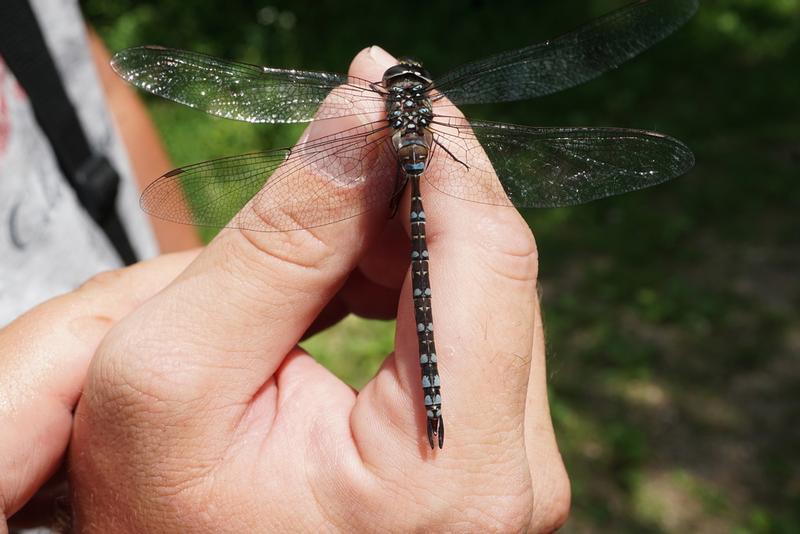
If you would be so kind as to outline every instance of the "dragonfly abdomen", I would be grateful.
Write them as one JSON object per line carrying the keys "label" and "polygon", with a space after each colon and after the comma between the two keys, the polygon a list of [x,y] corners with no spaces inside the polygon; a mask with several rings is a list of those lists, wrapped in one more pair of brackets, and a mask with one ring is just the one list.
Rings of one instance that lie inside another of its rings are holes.
{"label": "dragonfly abdomen", "polygon": [[420,194],[418,175],[411,175],[410,179],[412,189],[410,218],[412,249],[411,255],[412,291],[419,348],[419,359],[421,371],[421,382],[427,421],[427,433],[430,446],[434,449],[434,437],[437,437],[438,447],[442,449],[444,438],[444,427],[441,410],[440,378],[438,372],[436,348],[434,341],[432,309],[431,299],[432,295],[429,277],[429,255],[426,242],[425,223],[426,219]]}

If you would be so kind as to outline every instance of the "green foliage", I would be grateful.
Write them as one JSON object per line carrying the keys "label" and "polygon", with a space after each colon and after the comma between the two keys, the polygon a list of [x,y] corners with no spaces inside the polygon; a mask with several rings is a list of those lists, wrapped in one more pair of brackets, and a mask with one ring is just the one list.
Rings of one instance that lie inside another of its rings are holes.
{"label": "green foliage", "polygon": [[334,328],[319,334],[302,343],[303,348],[329,369],[353,388],[360,389],[374,376],[384,356],[390,352],[394,342],[395,321],[376,321],[360,319],[350,315]]}
{"label": "green foliage", "polygon": [[[471,115],[496,120],[539,125],[616,125],[662,131],[684,140],[696,153],[698,166],[691,174],[666,185],[577,208],[526,213],[539,243],[553,415],[574,489],[572,531],[655,532],[797,532],[800,528],[800,437],[798,430],[800,270],[800,104],[800,0],[707,0],[691,24],[640,57],[586,85],[531,102],[478,107]],[[174,46],[271,66],[343,71],[360,48],[377,43],[393,53],[420,57],[435,75],[457,64],[552,37],[622,4],[622,0],[574,0],[568,9],[558,2],[433,1],[399,10],[396,3],[284,0],[267,5],[256,1],[84,0],[85,12],[112,50],[145,43]],[[264,148],[291,145],[300,128],[241,125],[147,98],[176,165]],[[362,386],[392,347],[393,324],[348,320],[303,345],[352,385]]]}

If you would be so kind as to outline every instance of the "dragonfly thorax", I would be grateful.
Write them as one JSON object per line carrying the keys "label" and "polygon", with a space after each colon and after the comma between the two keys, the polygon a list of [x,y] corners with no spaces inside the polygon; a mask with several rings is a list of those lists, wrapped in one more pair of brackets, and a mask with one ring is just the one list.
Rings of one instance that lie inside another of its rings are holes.
{"label": "dragonfly thorax", "polygon": [[387,121],[393,132],[392,139],[403,171],[409,175],[419,175],[424,171],[432,139],[429,127],[433,118],[432,102],[427,94],[431,84],[430,75],[418,63],[406,60],[388,69],[383,76],[383,84],[387,91],[386,96]]}

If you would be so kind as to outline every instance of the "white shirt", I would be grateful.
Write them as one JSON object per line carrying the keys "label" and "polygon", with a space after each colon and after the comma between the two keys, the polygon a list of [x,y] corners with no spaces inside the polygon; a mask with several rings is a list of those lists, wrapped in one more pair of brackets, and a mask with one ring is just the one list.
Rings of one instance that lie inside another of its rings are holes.
{"label": "white shirt", "polygon": [[[49,297],[70,291],[96,273],[121,266],[113,246],[81,206],[72,189],[61,172],[47,138],[40,128],[25,93],[0,56],[0,327]],[[74,106],[91,145],[110,159],[121,178],[116,207],[138,257],[142,259],[157,255],[158,248],[148,220],[138,207],[138,193],[131,167],[109,110],[91,57],[84,23],[76,0],[32,0],[31,3],[68,95]]]}

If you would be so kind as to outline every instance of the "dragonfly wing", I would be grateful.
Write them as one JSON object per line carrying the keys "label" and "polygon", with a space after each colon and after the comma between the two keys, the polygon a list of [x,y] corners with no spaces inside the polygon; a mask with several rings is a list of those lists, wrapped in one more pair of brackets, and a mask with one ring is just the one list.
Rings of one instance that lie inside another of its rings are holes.
{"label": "dragonfly wing", "polygon": [[434,87],[456,105],[521,100],[553,93],[588,81],[632,58],[666,37],[686,22],[698,9],[698,0],[651,0],[637,2],[594,20],[579,29],[543,43],[499,54],[461,66],[439,78]]}
{"label": "dragonfly wing", "polygon": [[454,197],[481,203],[521,207],[557,207],[574,205],[651,186],[686,173],[695,164],[692,152],[680,141],[659,133],[619,128],[542,128],[451,118],[437,117],[433,127],[435,140],[443,150],[437,150],[438,163],[427,176],[430,183],[439,190]]}
{"label": "dragonfly wing", "polygon": [[332,73],[276,69],[229,61],[195,52],[151,46],[142,46],[119,51],[112,59],[111,66],[123,79],[142,89],[162,97],[217,116],[254,123],[293,123],[359,114],[363,103],[373,104],[382,102],[382,97],[373,84],[357,78]]}
{"label": "dragonfly wing", "polygon": [[385,120],[345,130],[292,148],[272,150],[218,159],[178,168],[157,179],[144,190],[141,199],[141,208],[154,216],[175,222],[210,227],[229,227],[260,231],[283,231],[320,226],[349,218],[375,208],[388,209],[396,181],[397,163],[390,145]]}

